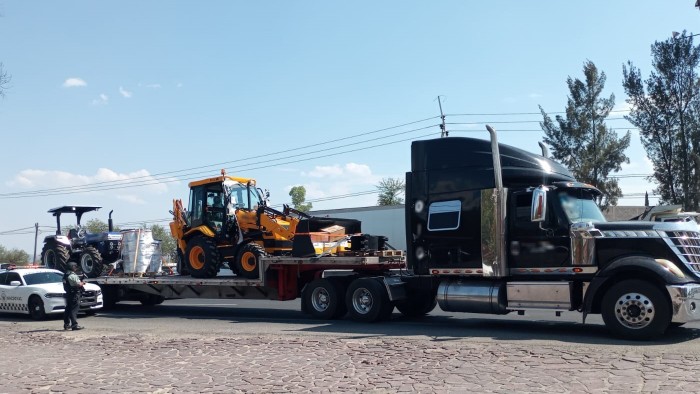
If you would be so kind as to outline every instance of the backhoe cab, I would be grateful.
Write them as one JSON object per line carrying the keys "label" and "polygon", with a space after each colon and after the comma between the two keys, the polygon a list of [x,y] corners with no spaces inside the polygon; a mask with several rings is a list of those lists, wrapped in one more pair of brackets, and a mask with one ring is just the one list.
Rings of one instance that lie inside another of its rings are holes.
{"label": "backhoe cab", "polygon": [[[221,176],[189,183],[190,191],[189,204],[185,210],[181,200],[173,200],[173,220],[170,224],[171,232],[178,245],[178,258],[177,269],[179,274],[190,274],[195,277],[207,278],[216,276],[225,261],[236,275],[252,279],[259,277],[260,258],[266,255],[291,255],[306,258],[324,252],[315,248],[310,236],[311,232],[334,226],[353,233],[360,232],[360,221],[328,218],[313,218],[286,205],[282,212],[267,206],[268,194],[257,188],[255,180],[228,176],[223,170]],[[335,245],[326,252],[336,252],[341,246]]]}
{"label": "backhoe cab", "polygon": [[[50,268],[66,271],[68,262],[73,261],[77,262],[82,272],[91,278],[101,276],[109,265],[118,259],[122,240],[122,234],[113,230],[113,224],[111,216],[113,211],[109,212],[108,231],[99,233],[89,233],[81,225],[81,219],[84,213],[98,210],[102,207],[92,206],[80,206],[72,205],[54,208],[47,211],[56,217],[57,230],[55,235],[45,237],[41,255],[43,265]],[[76,226],[70,229],[67,234],[62,234],[60,216],[67,213],[76,214]]]}

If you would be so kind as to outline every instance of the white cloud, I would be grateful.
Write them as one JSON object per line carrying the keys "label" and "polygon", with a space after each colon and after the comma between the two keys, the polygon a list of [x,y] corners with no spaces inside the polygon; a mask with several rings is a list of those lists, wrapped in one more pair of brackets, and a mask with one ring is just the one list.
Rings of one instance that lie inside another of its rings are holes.
{"label": "white cloud", "polygon": [[626,101],[622,101],[615,105],[612,110],[610,116],[623,116],[630,112],[632,108],[632,106],[628,103]]}
{"label": "white cloud", "polygon": [[[343,165],[321,166],[316,166],[313,170],[300,173],[304,177],[310,178],[308,182],[304,182],[304,186],[307,192],[306,200],[373,190],[382,177],[372,173],[371,169],[368,165],[355,163],[350,162]],[[287,193],[293,185],[288,185],[286,189]]]}
{"label": "white cloud", "polygon": [[98,98],[93,100],[92,103],[94,105],[105,105],[108,103],[109,99],[109,98],[106,94],[102,93],[101,93]]}
{"label": "white cloud", "polygon": [[541,94],[533,92],[528,95],[529,98],[533,99],[537,99],[543,97]]}
{"label": "white cloud", "polygon": [[119,90],[120,94],[125,98],[131,98],[132,96],[132,92],[128,91],[122,87],[120,85]]}
{"label": "white cloud", "polygon": [[83,87],[87,86],[87,84],[84,80],[80,78],[73,77],[65,80],[62,86],[67,88],[76,87]]}
{"label": "white cloud", "polygon": [[[176,178],[154,178],[148,171],[144,169],[129,173],[120,173],[107,168],[100,168],[92,175],[76,174],[58,170],[44,170],[28,169],[20,171],[11,181],[6,182],[7,186],[19,189],[41,189],[85,186],[87,190],[93,190],[97,192],[111,193],[116,189],[102,190],[95,190],[101,188],[116,188],[122,186],[122,190],[130,186],[143,185],[136,190],[157,194],[162,194],[168,192],[168,183],[176,181]],[[123,200],[133,202],[137,200],[129,197],[122,197]],[[103,182],[115,182],[113,183],[101,183]],[[128,196],[126,193],[121,196]]]}
{"label": "white cloud", "polygon": [[160,89],[162,85],[155,83],[151,84],[146,84],[145,87],[147,88]]}
{"label": "white cloud", "polygon": [[183,87],[183,84],[180,82],[179,81],[176,85],[177,88],[179,88]]}

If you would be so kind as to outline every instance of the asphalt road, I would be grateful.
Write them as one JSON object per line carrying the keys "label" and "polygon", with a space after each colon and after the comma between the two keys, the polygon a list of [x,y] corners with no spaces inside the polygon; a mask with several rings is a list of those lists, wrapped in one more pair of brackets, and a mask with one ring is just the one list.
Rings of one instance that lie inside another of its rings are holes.
{"label": "asphalt road", "polygon": [[[677,349],[700,351],[700,322],[690,323],[683,327],[669,330],[663,339],[649,342],[639,342],[622,340],[610,337],[599,315],[588,316],[585,326],[581,321],[581,314],[570,312],[556,318],[554,311],[529,312],[522,317],[514,313],[502,316],[445,312],[437,308],[429,315],[420,319],[406,319],[396,309],[390,321],[375,323],[359,323],[345,319],[329,321],[313,319],[300,312],[299,300],[282,302],[258,300],[227,300],[185,299],[166,301],[161,305],[145,307],[136,302],[119,303],[114,309],[101,312],[94,316],[81,318],[80,322],[91,331],[104,334],[125,333],[147,333],[164,336],[198,335],[205,332],[209,335],[295,335],[316,337],[320,335],[344,338],[371,337],[410,337],[440,341],[458,340],[476,342],[510,341],[545,344],[598,345],[602,347],[659,347],[666,351]],[[52,318],[47,321],[34,322],[22,315],[0,315],[0,322],[14,322],[27,332],[50,329],[63,325],[60,318]]]}

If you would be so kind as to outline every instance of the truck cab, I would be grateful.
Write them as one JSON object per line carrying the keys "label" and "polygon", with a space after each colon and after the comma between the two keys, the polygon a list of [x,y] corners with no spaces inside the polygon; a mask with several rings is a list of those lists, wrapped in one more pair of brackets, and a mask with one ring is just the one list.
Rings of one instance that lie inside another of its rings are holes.
{"label": "truck cab", "polygon": [[547,157],[497,143],[495,132],[491,128],[491,141],[468,138],[452,137],[413,142],[411,172],[407,173],[406,208],[408,264],[416,276],[407,280],[408,295],[434,293],[441,308],[448,311],[504,314],[515,311],[522,314],[529,309],[547,309],[555,311],[581,311],[584,317],[590,313],[601,313],[608,328],[615,334],[626,338],[647,339],[661,335],[670,326],[700,319],[700,234],[696,225],[682,222],[607,222],[595,201],[601,192],[593,186],[578,182],[566,168]]}

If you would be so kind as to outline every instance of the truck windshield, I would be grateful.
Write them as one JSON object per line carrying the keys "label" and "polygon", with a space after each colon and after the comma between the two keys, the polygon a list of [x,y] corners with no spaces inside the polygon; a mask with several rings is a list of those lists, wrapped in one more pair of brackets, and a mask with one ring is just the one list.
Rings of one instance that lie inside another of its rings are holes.
{"label": "truck windshield", "polygon": [[564,211],[571,223],[582,222],[605,222],[606,220],[596,203],[593,193],[585,190],[573,190],[565,190],[558,193],[559,200]]}

